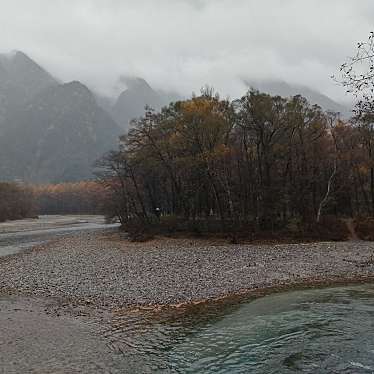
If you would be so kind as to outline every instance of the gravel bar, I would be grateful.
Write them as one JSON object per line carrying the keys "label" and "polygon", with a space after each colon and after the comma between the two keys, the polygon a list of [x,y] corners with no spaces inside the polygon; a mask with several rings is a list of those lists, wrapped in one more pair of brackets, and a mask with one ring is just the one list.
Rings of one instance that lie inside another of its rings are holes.
{"label": "gravel bar", "polygon": [[19,254],[0,259],[0,292],[19,295],[42,297],[53,297],[79,304],[88,304],[112,308],[188,303],[274,287],[311,284],[319,282],[332,283],[342,281],[365,280],[374,279],[374,243],[366,242],[333,242],[298,244],[264,245],[235,245],[221,244],[213,245],[203,241],[172,239],[161,239],[146,243],[131,243],[113,236],[94,233],[79,233],[53,242],[47,245]]}

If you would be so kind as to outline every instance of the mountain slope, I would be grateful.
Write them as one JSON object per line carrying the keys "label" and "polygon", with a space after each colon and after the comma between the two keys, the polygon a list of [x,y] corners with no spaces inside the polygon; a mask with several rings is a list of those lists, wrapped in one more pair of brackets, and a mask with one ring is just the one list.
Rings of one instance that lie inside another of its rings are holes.
{"label": "mountain slope", "polygon": [[148,106],[156,110],[160,110],[164,106],[173,101],[181,99],[177,95],[169,94],[154,90],[143,78],[134,78],[132,79],[126,79],[127,89],[121,93],[113,107],[112,112],[113,117],[120,126],[126,130],[128,129],[130,121],[143,115],[144,115],[145,107]]}
{"label": "mountain slope", "polygon": [[17,52],[10,54],[0,54],[0,125],[3,122],[7,112],[17,110],[35,95],[50,87],[55,86],[59,83],[53,77],[40,66],[22,52]]}
{"label": "mountain slope", "polygon": [[58,84],[57,80],[53,77],[39,65],[22,52],[18,51],[10,55],[0,55],[0,63],[8,75],[8,79],[11,81],[12,85],[21,91],[24,95],[28,99],[50,86]]}
{"label": "mountain slope", "polygon": [[284,97],[288,97],[297,95],[301,95],[307,99],[312,104],[316,104],[320,106],[327,111],[340,112],[343,118],[348,118],[352,116],[351,109],[347,107],[342,104],[336,102],[327,96],[317,91],[313,90],[308,87],[300,85],[291,85],[285,82],[273,80],[274,81],[243,81],[247,86],[272,95],[278,95]]}
{"label": "mountain slope", "polygon": [[78,82],[72,82],[67,84],[50,87],[33,97],[26,105],[7,116],[4,130],[0,140],[0,174],[3,179],[19,179],[36,182],[54,182],[80,180],[92,177],[92,164],[105,152],[115,147],[120,130],[117,125],[103,109],[98,106],[93,95],[85,86]]}

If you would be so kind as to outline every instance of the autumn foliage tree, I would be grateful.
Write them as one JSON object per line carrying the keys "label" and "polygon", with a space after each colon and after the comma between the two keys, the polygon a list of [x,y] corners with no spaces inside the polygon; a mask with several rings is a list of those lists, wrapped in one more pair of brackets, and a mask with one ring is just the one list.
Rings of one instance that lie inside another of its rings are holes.
{"label": "autumn foliage tree", "polygon": [[102,172],[100,178],[113,193],[112,214],[119,216],[123,226],[128,225],[135,220],[146,225],[159,223],[158,212],[162,212],[161,222],[173,219],[181,226],[199,230],[207,229],[230,232],[244,229],[248,231],[269,230],[280,230],[291,226],[308,227],[330,215],[341,216],[360,214],[372,214],[373,195],[367,175],[373,165],[362,128],[342,122],[337,114],[323,112],[320,107],[310,105],[301,95],[287,99],[251,91],[238,100],[232,101],[222,99],[207,89],[200,96],[171,104],[158,113],[148,109],[143,117],[133,121],[131,129],[127,135],[122,137],[119,150],[111,152],[101,162]]}

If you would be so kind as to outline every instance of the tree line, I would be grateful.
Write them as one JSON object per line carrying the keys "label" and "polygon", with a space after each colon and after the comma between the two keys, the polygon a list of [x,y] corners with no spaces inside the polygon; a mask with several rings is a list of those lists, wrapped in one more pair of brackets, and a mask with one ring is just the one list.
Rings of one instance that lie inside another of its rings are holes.
{"label": "tree line", "polygon": [[79,182],[38,185],[32,187],[33,196],[35,201],[36,210],[38,214],[48,215],[61,214],[103,214],[104,210],[103,206],[109,193],[105,191],[103,185],[93,181],[83,181]]}
{"label": "tree line", "polygon": [[104,214],[105,211],[104,206],[110,205],[110,191],[106,191],[103,185],[93,181],[84,181],[80,182],[39,185],[28,185],[17,183],[0,182],[0,222],[25,218],[36,217],[40,215],[69,214]]}
{"label": "tree line", "polygon": [[363,120],[347,123],[339,119],[339,114],[325,112],[318,106],[309,104],[305,98],[298,96],[287,98],[272,96],[252,90],[238,100],[222,99],[210,89],[205,89],[200,96],[195,96],[188,100],[173,103],[158,112],[148,109],[143,117],[133,121],[130,132],[122,137],[119,149],[106,155],[100,163],[102,169],[100,180],[114,194],[109,214],[118,216],[123,225],[128,225],[135,221],[148,225],[160,221],[158,216],[170,217],[193,226],[202,227],[209,222],[219,224],[220,230],[237,229],[241,227],[250,227],[254,230],[274,230],[293,225],[306,227],[319,222],[329,215],[342,216],[374,215],[374,165],[373,160],[374,130],[372,124]]}

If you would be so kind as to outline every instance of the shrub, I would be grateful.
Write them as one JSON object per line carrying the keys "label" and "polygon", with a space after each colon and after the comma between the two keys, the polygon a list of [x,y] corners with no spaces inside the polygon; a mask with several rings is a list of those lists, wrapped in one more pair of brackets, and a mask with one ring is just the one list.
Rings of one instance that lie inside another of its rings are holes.
{"label": "shrub", "polygon": [[301,234],[314,240],[331,241],[344,241],[348,239],[350,233],[345,222],[339,219],[334,216],[325,216],[320,223],[314,223],[305,228],[303,233]]}
{"label": "shrub", "polygon": [[374,218],[370,217],[360,217],[356,219],[355,220],[355,225],[356,233],[359,238],[359,239],[364,240],[373,241],[374,239]]}
{"label": "shrub", "polygon": [[30,189],[24,186],[13,183],[0,183],[0,222],[8,220],[13,220],[31,217],[35,216],[34,211],[34,198],[32,193]]}

